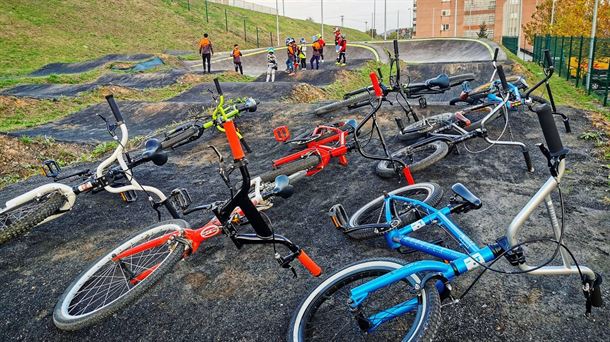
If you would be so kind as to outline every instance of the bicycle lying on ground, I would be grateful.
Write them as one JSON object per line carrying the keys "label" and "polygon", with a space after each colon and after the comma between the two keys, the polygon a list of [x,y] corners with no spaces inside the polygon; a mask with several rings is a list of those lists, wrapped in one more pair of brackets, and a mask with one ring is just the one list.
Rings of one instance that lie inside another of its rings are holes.
{"label": "bicycle lying on ground", "polygon": [[[419,120],[418,116],[409,104],[408,99],[417,99],[419,103],[420,108],[427,108],[427,102],[425,95],[442,94],[454,87],[468,81],[472,81],[476,78],[472,73],[450,76],[446,74],[441,74],[435,77],[419,83],[411,83],[410,80],[403,84],[401,80],[398,45],[398,41],[394,39],[394,56],[386,49],[390,65],[389,76],[387,93],[396,93],[395,101],[399,104],[405,113],[408,122],[412,117],[415,122]],[[374,106],[375,95],[372,86],[368,86],[345,94],[343,100],[316,108],[313,113],[317,115],[321,115],[336,110],[344,108],[353,109],[369,105]],[[381,71],[378,68],[379,78],[382,79]]]}
{"label": "bicycle lying on ground", "polygon": [[[472,240],[448,217],[452,214],[463,213],[480,208],[483,202],[460,183],[451,187],[455,195],[448,206],[438,209],[420,200],[403,196],[426,186],[428,191],[437,187],[431,184],[411,186],[409,192],[399,189],[373,201],[359,210],[355,225],[346,227],[353,233],[359,231],[369,234],[384,235],[390,248],[397,249],[403,246],[429,254],[444,261],[423,260],[407,264],[398,259],[376,258],[353,263],[332,274],[305,297],[294,312],[288,333],[288,341],[331,340],[339,335],[344,341],[368,338],[409,341],[433,340],[441,321],[441,300],[449,298],[454,304],[459,301],[452,296],[451,280],[478,267],[488,270],[509,274],[558,275],[579,275],[586,300],[586,314],[590,313],[591,307],[602,306],[601,290],[602,276],[579,264],[565,244],[563,219],[565,215],[560,183],[565,171],[565,158],[568,152],[563,146],[555,124],[552,111],[547,103],[532,108],[537,114],[548,148],[540,144],[540,149],[547,159],[551,176],[512,221],[503,237],[481,248]],[[526,221],[541,203],[545,203],[555,238],[543,238],[521,241],[518,237]],[[453,237],[466,252],[455,250],[410,237],[411,232],[423,229],[430,225],[439,225]],[[541,265],[531,266],[527,262],[523,245],[535,242],[550,242],[556,245],[553,255]],[[512,272],[491,268],[503,256],[518,270]],[[558,188],[562,212],[561,222],[557,217],[551,195]],[[480,278],[480,274],[459,298],[465,295]],[[562,265],[550,265],[558,255],[562,261]],[[508,87],[499,68],[504,90]],[[373,220],[365,223],[364,216]]]}
{"label": "bicycle lying on ground", "polygon": [[[404,127],[397,121],[400,131],[399,138],[409,144],[392,154],[392,158],[402,160],[414,172],[420,171],[443,159],[448,154],[450,149],[461,143],[474,138],[482,138],[490,145],[486,148],[477,152],[482,152],[494,145],[516,146],[521,148],[528,171],[533,172],[533,168],[527,147],[522,142],[506,141],[500,140],[508,128],[509,122],[509,112],[507,106],[511,99],[512,94],[519,93],[517,87],[507,82],[507,88],[499,103],[493,102],[488,102],[453,113],[446,113],[433,116],[416,122]],[[501,135],[495,140],[489,138],[486,124],[491,121],[502,115],[505,122]],[[382,177],[391,177],[395,172],[393,164],[387,161],[380,161],[377,166],[377,174]],[[505,78],[502,66],[497,66],[498,74]],[[494,86],[500,88],[505,79],[498,83],[494,82]]]}
{"label": "bicycle lying on ground", "polygon": [[[290,264],[295,258],[314,276],[319,276],[322,270],[301,248],[282,235],[276,234],[256,208],[256,204],[249,196],[251,180],[245,157],[233,120],[228,120],[223,125],[234,160],[234,166],[227,170],[222,165],[222,155],[213,147],[220,160],[220,175],[230,190],[231,196],[228,200],[200,206],[185,211],[185,214],[200,210],[212,210],[216,217],[200,228],[190,230],[190,225],[182,220],[170,220],[155,224],[121,244],[94,263],[73,282],[60,298],[54,310],[53,319],[56,326],[64,330],[76,330],[95,324],[133,302],[171,270],[178,261],[197,251],[203,242],[223,233],[229,237],[238,248],[251,244],[270,244],[274,246],[275,257],[281,267],[293,269]],[[288,197],[294,192],[286,176],[279,176],[276,180],[276,187],[271,191],[262,195],[264,199],[274,196]],[[241,171],[241,188],[235,194],[229,178],[231,172],[237,168]],[[282,256],[275,250],[276,243],[289,249],[289,254]],[[250,225],[255,233],[239,232],[245,225]],[[218,84],[218,92],[222,93]]]}
{"label": "bicycle lying on ground", "polygon": [[[113,98],[110,94],[106,99],[116,119],[116,123],[109,123],[105,118],[100,116],[105,121],[109,133],[118,144],[114,152],[97,166],[95,173],[88,169],[75,172],[65,175],[61,175],[61,169],[55,161],[49,160],[44,162],[43,170],[46,176],[53,179],[53,183],[46,184],[14,198],[5,203],[5,207],[0,210],[0,244],[29,231],[38,225],[55,219],[65,214],[72,209],[78,195],[89,192],[98,192],[103,190],[113,193],[120,194],[124,202],[133,202],[137,199],[136,191],[144,191],[148,196],[154,209],[158,212],[159,207],[164,206],[173,218],[179,217],[173,202],[173,197],[179,189],[174,190],[169,198],[164,195],[162,191],[154,187],[142,185],[134,178],[132,171],[134,167],[151,161],[156,165],[160,166],[167,162],[168,156],[162,149],[161,142],[155,138],[146,141],[144,151],[138,156],[132,159],[129,154],[124,152],[128,139],[128,130],[117,105]],[[63,184],[57,181],[80,177],[83,181],[72,186]],[[120,140],[115,132],[118,128],[120,132]],[[157,201],[153,200],[151,194],[157,196]]]}

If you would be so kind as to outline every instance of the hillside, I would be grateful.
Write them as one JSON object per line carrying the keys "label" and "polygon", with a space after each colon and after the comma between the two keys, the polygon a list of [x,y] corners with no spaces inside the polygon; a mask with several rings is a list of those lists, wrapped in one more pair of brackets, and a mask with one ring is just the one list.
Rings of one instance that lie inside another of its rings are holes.
{"label": "hillside", "polygon": [[[204,32],[209,32],[218,51],[229,50],[235,42],[243,48],[256,48],[256,27],[259,27],[260,46],[266,46],[270,44],[269,31],[273,33],[275,43],[276,21],[275,16],[212,3],[208,3],[209,23],[206,22],[204,0],[190,0],[191,10],[187,10],[187,1],[147,0],[44,0],[0,0],[0,52],[0,76],[26,74],[48,63],[81,61],[112,53],[159,53],[167,49],[186,50],[195,50],[197,41]],[[310,40],[312,35],[319,32],[320,24],[280,16],[280,39],[283,43],[285,36],[304,37]],[[366,40],[368,35],[359,31],[347,29],[346,34],[352,40]],[[244,42],[243,30],[245,19],[248,42]],[[225,27],[225,8],[228,13],[228,33]],[[328,26],[325,30],[329,39],[333,28]]]}

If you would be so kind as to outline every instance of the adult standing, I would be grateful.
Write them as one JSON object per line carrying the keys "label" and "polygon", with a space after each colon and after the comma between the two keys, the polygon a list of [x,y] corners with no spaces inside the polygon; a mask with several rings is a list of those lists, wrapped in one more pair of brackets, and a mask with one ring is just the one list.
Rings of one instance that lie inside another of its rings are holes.
{"label": "adult standing", "polygon": [[317,35],[318,39],[318,43],[319,43],[321,47],[320,52],[320,58],[322,63],[324,63],[324,48],[326,45],[325,41],[322,36],[323,35],[319,34]]}
{"label": "adult standing", "polygon": [[320,52],[322,48],[319,42],[318,36],[314,35],[313,37],[312,35],[312,56],[310,60],[310,65],[311,69],[314,69],[314,61],[316,64],[315,69],[319,69],[320,58],[321,52]]}
{"label": "adult standing", "polygon": [[213,47],[211,42],[209,38],[208,37],[208,33],[204,33],[204,37],[200,40],[199,45],[199,53],[202,57],[203,67],[203,73],[206,73],[206,62],[207,64],[207,70],[210,74],[211,72],[211,57],[213,54]]}

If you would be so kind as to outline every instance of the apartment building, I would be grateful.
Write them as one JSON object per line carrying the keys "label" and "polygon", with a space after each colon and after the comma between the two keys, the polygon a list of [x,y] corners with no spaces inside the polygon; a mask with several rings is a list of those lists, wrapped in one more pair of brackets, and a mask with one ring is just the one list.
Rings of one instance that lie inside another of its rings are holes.
{"label": "apartment building", "polygon": [[[413,8],[414,26],[414,38],[447,37],[476,37],[482,24],[485,23],[489,39],[499,42],[503,36],[516,36],[519,31],[519,23],[521,19],[523,25],[530,20],[536,6],[542,0],[415,0]],[[519,15],[521,9],[522,16]],[[526,47],[524,42],[522,47]]]}

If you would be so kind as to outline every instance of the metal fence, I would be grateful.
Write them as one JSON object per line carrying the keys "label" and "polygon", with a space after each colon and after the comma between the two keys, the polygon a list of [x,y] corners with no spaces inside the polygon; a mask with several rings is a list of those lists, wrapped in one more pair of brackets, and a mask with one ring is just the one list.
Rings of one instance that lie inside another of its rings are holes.
{"label": "metal fence", "polygon": [[[610,90],[610,39],[582,37],[536,36],[534,40],[533,57],[534,62],[542,65],[544,62],[544,50],[548,49],[553,57],[556,71],[560,77],[564,77],[578,87],[585,89],[587,93],[599,97],[603,102],[606,107],[610,102],[608,98]],[[589,74],[589,59],[591,47],[593,50],[593,60],[590,77],[590,81],[588,84]]]}
{"label": "metal fence", "polygon": [[209,2],[222,4],[241,8],[268,14],[276,14],[276,9],[271,7],[259,5],[255,4],[251,2],[238,0],[208,0]]}
{"label": "metal fence", "polygon": [[517,55],[518,47],[518,37],[508,36],[502,36],[502,45],[505,47],[514,54]]}

